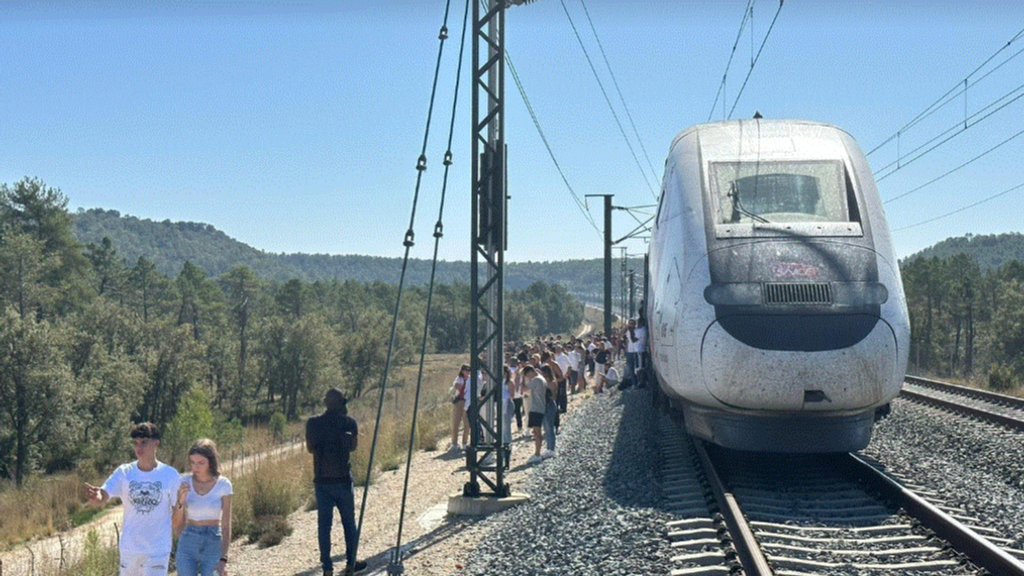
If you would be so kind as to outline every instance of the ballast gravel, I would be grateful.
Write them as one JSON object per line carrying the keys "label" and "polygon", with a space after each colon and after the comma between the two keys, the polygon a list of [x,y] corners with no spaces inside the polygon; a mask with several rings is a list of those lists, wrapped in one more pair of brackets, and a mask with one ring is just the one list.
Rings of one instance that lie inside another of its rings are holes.
{"label": "ballast gravel", "polygon": [[593,396],[562,428],[557,438],[557,455],[538,464],[525,486],[513,486],[513,490],[528,493],[530,501],[487,519],[492,528],[472,553],[463,573],[478,575],[648,575],[669,573],[671,552],[667,536],[667,523],[674,517],[662,508],[665,504],[658,476],[662,458],[657,439],[656,416],[648,390],[630,390]]}
{"label": "ballast gravel", "polygon": [[996,530],[1005,538],[1010,539],[1012,548],[1024,549],[1024,434],[1009,431],[994,425],[982,423],[940,410],[901,399],[895,399],[890,415],[876,424],[871,442],[863,452],[883,465],[886,470],[933,492],[950,506],[955,507],[980,520],[981,525]]}

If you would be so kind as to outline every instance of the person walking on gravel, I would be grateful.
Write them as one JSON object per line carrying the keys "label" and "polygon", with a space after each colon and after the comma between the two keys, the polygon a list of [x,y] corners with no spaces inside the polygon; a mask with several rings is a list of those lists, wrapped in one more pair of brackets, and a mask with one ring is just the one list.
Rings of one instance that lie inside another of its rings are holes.
{"label": "person walking on gravel", "polygon": [[344,530],[346,549],[346,568],[344,574],[348,576],[366,568],[366,562],[355,560],[359,536],[355,520],[354,501],[350,463],[350,453],[356,449],[358,444],[358,427],[356,421],[347,414],[346,399],[338,389],[332,388],[327,391],[324,400],[327,409],[323,414],[310,418],[306,425],[306,449],[313,454],[314,482],[318,514],[318,540],[321,562],[324,576],[334,576],[331,552],[331,536],[334,509],[338,508]]}
{"label": "person walking on gravel", "polygon": [[124,510],[123,527],[119,542],[119,576],[167,576],[172,545],[172,510],[181,479],[176,469],[156,460],[156,453],[160,443],[160,431],[154,424],[146,422],[135,425],[129,433],[137,460],[118,467],[100,487],[86,483],[86,492],[91,503],[102,504],[114,497],[121,498]]}

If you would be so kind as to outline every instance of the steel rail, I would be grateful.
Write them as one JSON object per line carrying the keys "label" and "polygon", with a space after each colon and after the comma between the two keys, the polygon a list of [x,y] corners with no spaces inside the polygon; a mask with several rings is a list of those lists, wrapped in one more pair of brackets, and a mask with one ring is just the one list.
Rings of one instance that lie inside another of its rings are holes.
{"label": "steel rail", "polygon": [[963,553],[976,565],[1001,576],[1024,576],[1024,565],[991,542],[957,520],[902,486],[859,456],[851,453],[847,462],[851,469],[894,505],[902,508],[958,551]]}
{"label": "steel rail", "polygon": [[911,383],[944,391],[961,394],[983,399],[994,403],[1007,405],[1015,408],[1024,410],[1024,398],[1015,397],[990,391],[917,376],[906,375],[905,380]]}
{"label": "steel rail", "polygon": [[720,511],[733,538],[733,544],[736,549],[738,559],[746,576],[772,576],[774,572],[755,537],[752,529],[744,517],[741,509],[734,495],[725,486],[715,468],[704,446],[704,442],[694,438],[693,444],[703,466],[706,478],[719,505]]}
{"label": "steel rail", "polygon": [[[938,406],[949,410],[964,413],[985,420],[997,423],[1015,430],[1024,432],[1024,420],[982,408],[971,406],[905,389],[901,389],[900,395],[913,400]],[[967,388],[968,392],[973,393],[973,389]],[[906,378],[913,382],[912,377]]]}

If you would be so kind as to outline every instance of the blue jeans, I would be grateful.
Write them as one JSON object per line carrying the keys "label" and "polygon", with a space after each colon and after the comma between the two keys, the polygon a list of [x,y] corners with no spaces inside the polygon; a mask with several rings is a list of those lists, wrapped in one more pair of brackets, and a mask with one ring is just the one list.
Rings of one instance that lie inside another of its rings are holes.
{"label": "blue jeans", "polygon": [[317,502],[318,516],[318,540],[322,567],[324,571],[333,570],[333,562],[331,556],[331,536],[334,508],[337,508],[340,514],[345,537],[347,566],[354,566],[358,535],[355,518],[354,507],[354,498],[352,484],[350,482],[331,484],[321,483],[315,484],[315,494]]}
{"label": "blue jeans", "polygon": [[544,429],[544,434],[547,450],[555,451],[555,421],[558,414],[556,405],[554,401],[547,401],[545,406]]}
{"label": "blue jeans", "polygon": [[212,576],[214,569],[222,556],[222,534],[219,526],[195,526],[187,525],[179,538],[175,560],[178,576]]}

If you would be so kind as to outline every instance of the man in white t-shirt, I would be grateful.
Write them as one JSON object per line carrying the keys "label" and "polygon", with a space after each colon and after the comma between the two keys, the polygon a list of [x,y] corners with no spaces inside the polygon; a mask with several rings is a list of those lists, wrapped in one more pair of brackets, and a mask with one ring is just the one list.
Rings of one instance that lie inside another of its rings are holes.
{"label": "man in white t-shirt", "polygon": [[160,432],[152,422],[134,425],[129,434],[137,460],[118,467],[100,488],[86,483],[87,494],[91,502],[101,504],[114,497],[120,498],[124,508],[123,527],[119,542],[120,564],[119,576],[166,576],[172,545],[172,508],[181,479],[178,471],[156,460],[156,452],[160,442]]}

